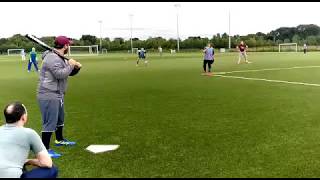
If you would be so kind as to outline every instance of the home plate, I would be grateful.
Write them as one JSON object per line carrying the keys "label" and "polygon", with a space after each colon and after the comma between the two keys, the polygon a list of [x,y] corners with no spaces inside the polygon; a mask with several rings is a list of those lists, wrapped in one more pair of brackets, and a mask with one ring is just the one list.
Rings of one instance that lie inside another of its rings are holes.
{"label": "home plate", "polygon": [[106,152],[108,151],[112,151],[118,149],[120,145],[91,145],[89,146],[85,149],[95,154],[100,153]]}

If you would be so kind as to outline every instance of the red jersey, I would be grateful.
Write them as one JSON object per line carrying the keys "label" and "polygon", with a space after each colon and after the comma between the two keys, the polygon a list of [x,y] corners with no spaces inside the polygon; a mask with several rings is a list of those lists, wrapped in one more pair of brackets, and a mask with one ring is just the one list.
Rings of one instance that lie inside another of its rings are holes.
{"label": "red jersey", "polygon": [[241,52],[245,51],[247,46],[246,44],[239,44],[238,47],[239,48]]}

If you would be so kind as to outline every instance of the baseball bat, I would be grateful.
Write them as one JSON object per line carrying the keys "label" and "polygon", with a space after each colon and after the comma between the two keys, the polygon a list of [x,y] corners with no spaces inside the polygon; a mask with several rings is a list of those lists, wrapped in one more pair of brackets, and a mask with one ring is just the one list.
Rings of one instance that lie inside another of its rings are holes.
{"label": "baseball bat", "polygon": [[[46,44],[36,37],[32,35],[27,34],[26,37],[27,38],[33,42],[40,45],[41,46],[47,50],[51,51],[56,54],[61,58],[68,61],[70,59],[62,55],[53,48]],[[80,70],[82,68],[78,67],[75,67],[71,73],[70,72],[69,76],[73,76],[77,74]]]}

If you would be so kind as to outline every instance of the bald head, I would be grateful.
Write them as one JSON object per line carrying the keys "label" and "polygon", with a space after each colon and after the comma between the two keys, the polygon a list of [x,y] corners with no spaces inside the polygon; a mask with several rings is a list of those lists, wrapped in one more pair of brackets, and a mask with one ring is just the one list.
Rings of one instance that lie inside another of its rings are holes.
{"label": "bald head", "polygon": [[23,116],[24,115],[27,113],[26,110],[25,106],[21,103],[19,102],[15,102],[7,105],[4,110],[4,115],[7,123],[9,124],[18,122]]}

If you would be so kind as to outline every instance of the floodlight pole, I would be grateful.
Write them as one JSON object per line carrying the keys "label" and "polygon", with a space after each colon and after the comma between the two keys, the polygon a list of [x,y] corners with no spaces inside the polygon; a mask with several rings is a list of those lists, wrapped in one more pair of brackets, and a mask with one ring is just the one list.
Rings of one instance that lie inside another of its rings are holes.
{"label": "floodlight pole", "polygon": [[132,35],[132,24],[133,14],[129,14],[130,20],[130,32],[131,36],[130,34],[131,48],[131,52],[133,55],[133,48]]}
{"label": "floodlight pole", "polygon": [[102,20],[99,20],[100,28],[100,49],[102,55]]}
{"label": "floodlight pole", "polygon": [[178,9],[180,6],[180,4],[175,4],[174,6],[176,7],[177,11],[177,16],[176,14],[177,18],[177,51],[179,52],[180,49],[179,44],[179,38],[180,40],[179,35],[179,20],[178,13]]}
{"label": "floodlight pole", "polygon": [[229,51],[231,48],[231,21],[230,10],[229,13]]}
{"label": "floodlight pole", "polygon": [[276,37],[280,35],[280,33],[278,31],[277,34],[273,34],[274,41],[274,45],[276,45]]}

